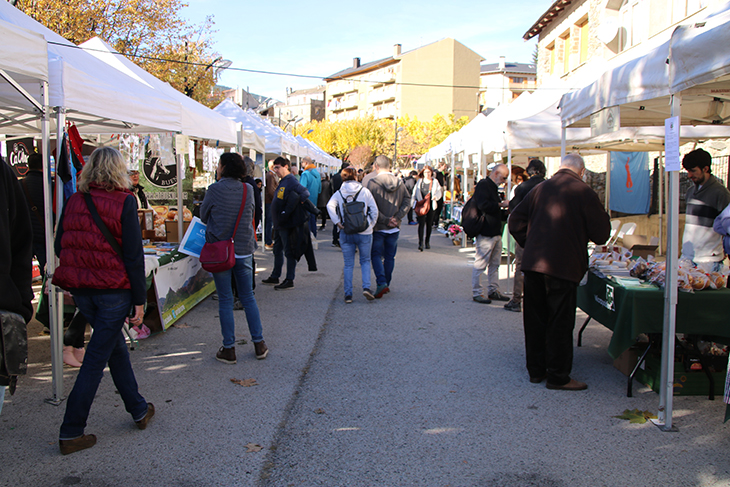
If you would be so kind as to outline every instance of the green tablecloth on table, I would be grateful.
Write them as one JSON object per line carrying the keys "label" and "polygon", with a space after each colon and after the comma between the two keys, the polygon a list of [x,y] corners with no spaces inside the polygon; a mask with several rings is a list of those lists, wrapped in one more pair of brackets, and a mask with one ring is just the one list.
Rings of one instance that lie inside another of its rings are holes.
{"label": "green tablecloth on table", "polygon": [[[607,279],[600,278],[589,272],[587,285],[578,287],[577,300],[578,307],[594,319],[613,331],[613,335],[607,350],[610,356],[615,359],[624,351],[634,344],[637,336],[643,333],[662,333],[664,314],[664,290],[655,287],[643,288],[627,288]],[[676,333],[710,335],[730,338],[730,288],[716,290],[704,290],[693,293],[679,292],[676,314]],[[611,301],[611,291],[614,297]]]}

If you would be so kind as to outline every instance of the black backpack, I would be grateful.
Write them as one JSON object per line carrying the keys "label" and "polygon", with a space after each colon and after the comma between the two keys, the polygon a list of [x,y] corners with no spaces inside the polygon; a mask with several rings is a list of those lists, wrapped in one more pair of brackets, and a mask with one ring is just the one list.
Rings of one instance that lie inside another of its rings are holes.
{"label": "black backpack", "polygon": [[[356,200],[362,188],[349,200],[340,192],[343,201],[344,215],[340,215],[342,223],[344,226],[344,232],[347,234],[357,234],[367,229],[369,224],[365,212],[366,203]],[[337,211],[340,212],[338,204]]]}
{"label": "black backpack", "polygon": [[485,216],[477,207],[474,196],[465,203],[462,209],[462,227],[468,238],[473,238],[477,236],[481,233],[485,220]]}

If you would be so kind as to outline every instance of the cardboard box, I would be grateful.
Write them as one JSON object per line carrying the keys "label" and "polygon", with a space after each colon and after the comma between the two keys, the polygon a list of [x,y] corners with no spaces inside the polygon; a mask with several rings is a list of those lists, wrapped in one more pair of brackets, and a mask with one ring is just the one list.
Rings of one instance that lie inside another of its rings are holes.
{"label": "cardboard box", "polygon": [[[166,233],[166,242],[179,242],[181,237],[178,234],[178,221],[171,221],[167,220],[169,221],[165,221]],[[183,232],[186,232],[190,224],[189,220],[183,223]]]}
{"label": "cardboard box", "polygon": [[649,255],[656,256],[656,251],[659,245],[652,244],[650,243],[651,239],[645,235],[626,235],[622,238],[623,246],[632,251],[633,255],[637,257],[641,257],[647,259]]}
{"label": "cardboard box", "polygon": [[639,358],[646,349],[646,345],[643,346],[639,345],[635,345],[624,351],[619,357],[614,360],[613,365],[627,377],[630,375],[637,363]]}

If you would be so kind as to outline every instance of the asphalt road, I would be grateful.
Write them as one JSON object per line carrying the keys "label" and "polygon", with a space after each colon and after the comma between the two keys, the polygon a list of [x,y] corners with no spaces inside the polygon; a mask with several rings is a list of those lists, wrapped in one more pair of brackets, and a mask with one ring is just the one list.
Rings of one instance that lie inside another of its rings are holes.
{"label": "asphalt road", "polygon": [[[584,332],[584,346],[575,350],[574,377],[590,384],[584,392],[549,391],[543,384],[529,384],[524,366],[522,315],[503,310],[501,304],[482,305],[471,301],[470,252],[462,252],[439,234],[433,234],[431,251],[417,252],[416,226],[403,227],[390,294],[369,303],[361,294],[358,268],[355,272],[355,298],[352,304],[343,303],[341,251],[329,245],[330,227],[320,235],[317,272],[307,272],[305,262],[299,265],[294,289],[277,291],[259,281],[267,276],[272,260],[270,252],[257,252],[259,270],[256,297],[261,311],[265,339],[271,351],[266,361],[256,361],[242,310],[237,312],[238,364],[224,365],[213,358],[221,342],[216,300],[206,299],[168,331],[143,340],[131,356],[141,393],[158,409],[146,430],[139,431],[126,412],[107,372],[95,399],[86,432],[98,435],[97,446],[65,457],[59,453],[56,439],[65,408],[44,403],[51,394],[49,341],[36,321],[30,325],[30,368],[14,396],[7,395],[0,420],[0,486],[498,486],[730,486],[730,444],[722,400],[709,401],[704,397],[674,397],[676,433],[664,433],[650,423],[636,425],[614,417],[627,409],[658,410],[658,395],[636,384],[633,399],[625,396],[626,381],[605,351],[611,332],[593,321]],[[78,372],[66,366],[63,385],[68,393]],[[243,388],[230,379],[254,379],[258,385]]]}

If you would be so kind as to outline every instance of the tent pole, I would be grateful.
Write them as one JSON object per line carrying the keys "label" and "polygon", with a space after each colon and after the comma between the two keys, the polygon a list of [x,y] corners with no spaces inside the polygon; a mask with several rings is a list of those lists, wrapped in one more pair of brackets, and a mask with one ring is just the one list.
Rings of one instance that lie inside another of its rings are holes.
{"label": "tent pole", "polygon": [[[53,214],[52,207],[51,178],[50,163],[45,175],[49,184],[44,185],[44,199],[46,203],[46,230],[47,264],[46,275],[48,276],[47,287],[49,291],[48,297],[49,309],[49,325],[51,340],[52,386],[52,397],[45,400],[48,404],[59,405],[63,400],[63,361],[62,357],[63,337],[63,292],[58,288],[50,283],[56,268],[56,258],[53,251],[54,242],[52,224]],[[60,163],[61,146],[64,137],[65,115],[65,109],[58,106],[57,111],[56,160],[56,174]],[[56,176],[56,229],[58,226],[64,202],[63,185],[60,178]],[[50,155],[44,147],[44,165],[46,160],[50,160]],[[44,117],[43,125],[49,124],[48,115]],[[44,104],[47,99],[47,86],[44,95]]]}
{"label": "tent pole", "polygon": [[664,224],[663,226],[664,218],[663,214],[664,208],[664,186],[663,182],[664,176],[664,172],[661,168],[664,164],[665,160],[663,150],[660,153],[660,162],[658,174],[656,176],[658,179],[658,217],[659,229],[658,233],[659,241],[658,254],[661,255],[664,249],[664,245],[662,244],[664,232]]}
{"label": "tent pole", "polygon": [[[507,281],[506,286],[507,290],[513,289],[513,287],[510,283],[512,276],[512,260],[511,256],[512,240],[508,230],[507,235]],[[511,192],[512,186],[511,178],[512,174],[512,150],[508,143],[507,145],[508,159],[508,167],[507,188],[505,197],[509,200]],[[512,295],[512,291],[508,291],[504,294]]]}
{"label": "tent pole", "polygon": [[[182,162],[183,161],[182,154],[178,151],[176,154],[177,176],[177,205],[178,209],[177,216],[178,238],[178,242],[182,241],[184,234],[184,221],[183,198],[183,192],[182,188],[183,184],[185,167]],[[177,136],[172,140],[177,142]]]}
{"label": "tent pole", "polygon": [[561,160],[566,154],[566,135],[567,130],[565,126],[561,126]]}
{"label": "tent pole", "polygon": [[[674,377],[675,336],[676,330],[676,308],[678,297],[677,279],[678,275],[678,262],[679,240],[678,236],[679,184],[679,171],[675,170],[669,174],[669,182],[667,193],[669,197],[668,214],[666,269],[664,319],[662,342],[660,389],[660,400],[657,419],[653,421],[662,431],[678,431],[672,425]],[[681,95],[672,95],[671,116],[681,118]],[[681,127],[677,127],[678,132]]]}
{"label": "tent pole", "polygon": [[606,170],[605,193],[604,197],[605,207],[606,211],[610,213],[610,201],[611,179],[611,159],[610,152],[606,152],[607,161],[606,166],[607,170]]}

